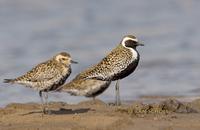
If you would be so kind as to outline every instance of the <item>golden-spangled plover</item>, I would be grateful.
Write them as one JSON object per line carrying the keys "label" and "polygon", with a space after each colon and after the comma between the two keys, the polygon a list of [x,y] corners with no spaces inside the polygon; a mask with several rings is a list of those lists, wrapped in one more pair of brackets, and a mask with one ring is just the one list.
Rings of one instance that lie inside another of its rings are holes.
{"label": "golden-spangled plover", "polygon": [[[25,74],[21,76],[14,79],[6,79],[5,78],[4,83],[19,84],[24,85],[28,87],[32,88],[38,91],[39,91],[39,95],[41,99],[43,107],[43,111],[44,113],[48,112],[46,110],[45,103],[46,105],[48,111],[48,92],[56,90],[57,88],[64,84],[66,80],[71,73],[71,63],[78,63],[74,61],[73,61],[70,55],[71,54],[69,54],[65,52],[61,52],[53,57],[47,61],[39,64],[31,70],[29,71]],[[43,98],[43,94],[44,96],[45,102],[44,104]]]}
{"label": "golden-spangled plover", "polygon": [[139,53],[136,49],[137,46],[143,46],[143,44],[139,43],[136,37],[132,35],[125,35],[119,45],[114,49],[104,58],[97,64],[80,73],[76,78],[69,83],[65,85],[62,89],[62,91],[66,91],[75,95],[79,95],[90,96],[95,97],[96,94],[100,94],[101,93],[110,85],[111,81],[113,81],[117,80],[115,88],[116,88],[116,105],[120,105],[119,82],[120,79],[124,78],[132,73],[136,68],[138,64],[140,57]]}
{"label": "golden-spangled plover", "polygon": [[71,95],[78,96],[92,97],[93,99],[100,94],[106,90],[109,86],[111,82],[112,81],[106,81],[95,79],[91,79],[83,78],[81,77],[85,77],[86,74],[94,68],[92,67],[90,68],[89,68],[84,71],[83,71],[76,76],[72,81],[60,87],[62,88],[57,90],[60,91],[62,91],[70,93]]}

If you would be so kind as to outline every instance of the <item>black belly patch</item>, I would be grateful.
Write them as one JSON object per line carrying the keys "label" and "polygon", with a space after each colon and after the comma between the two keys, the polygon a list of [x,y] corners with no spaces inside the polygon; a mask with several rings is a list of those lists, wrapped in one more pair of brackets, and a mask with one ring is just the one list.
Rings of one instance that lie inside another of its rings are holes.
{"label": "black belly patch", "polygon": [[116,80],[124,78],[129,75],[133,72],[134,72],[134,71],[136,68],[138,64],[139,60],[139,57],[137,60],[128,65],[128,67],[124,70],[119,73],[114,75],[112,79],[112,80]]}

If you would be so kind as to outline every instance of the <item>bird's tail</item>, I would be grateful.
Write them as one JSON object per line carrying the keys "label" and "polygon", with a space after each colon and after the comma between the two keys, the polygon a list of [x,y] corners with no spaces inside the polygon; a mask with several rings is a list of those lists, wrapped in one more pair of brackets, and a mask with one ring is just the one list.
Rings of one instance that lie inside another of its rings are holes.
{"label": "bird's tail", "polygon": [[12,83],[12,85],[15,81],[15,79],[4,79],[3,83]]}

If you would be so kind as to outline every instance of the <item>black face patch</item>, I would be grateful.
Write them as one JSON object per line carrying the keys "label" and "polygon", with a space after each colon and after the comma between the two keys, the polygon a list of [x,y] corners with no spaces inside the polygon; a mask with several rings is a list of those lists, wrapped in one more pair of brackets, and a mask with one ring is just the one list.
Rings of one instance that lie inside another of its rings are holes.
{"label": "black face patch", "polygon": [[135,48],[137,46],[137,42],[132,40],[127,40],[126,42],[125,40],[125,45],[126,47]]}

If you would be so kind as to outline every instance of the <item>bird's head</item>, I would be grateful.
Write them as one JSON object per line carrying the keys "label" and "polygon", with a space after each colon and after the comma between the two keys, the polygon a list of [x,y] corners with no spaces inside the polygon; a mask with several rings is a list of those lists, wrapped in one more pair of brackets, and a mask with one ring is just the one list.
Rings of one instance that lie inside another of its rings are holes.
{"label": "bird's head", "polygon": [[56,61],[65,65],[68,65],[73,64],[71,63],[77,64],[78,62],[72,60],[71,56],[69,56],[71,55],[65,52],[62,52],[58,54],[54,57]]}
{"label": "bird's head", "polygon": [[136,37],[132,35],[128,35],[124,36],[121,42],[121,45],[126,48],[134,49],[138,46],[144,46],[144,44],[140,43]]}

